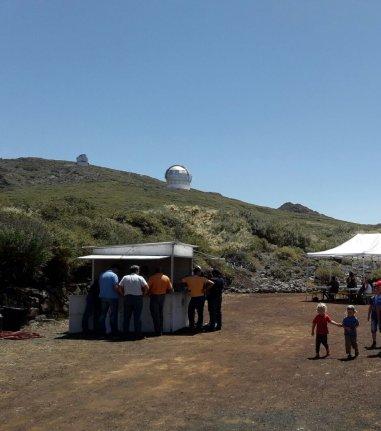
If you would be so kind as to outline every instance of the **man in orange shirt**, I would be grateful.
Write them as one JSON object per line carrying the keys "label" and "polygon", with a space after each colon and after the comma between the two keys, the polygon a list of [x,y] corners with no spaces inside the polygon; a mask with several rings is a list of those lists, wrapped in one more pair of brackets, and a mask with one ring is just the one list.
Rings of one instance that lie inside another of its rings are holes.
{"label": "man in orange shirt", "polygon": [[148,281],[150,300],[150,310],[153,321],[155,333],[158,336],[162,335],[163,329],[163,311],[165,299],[165,295],[168,293],[173,292],[171,281],[169,277],[163,274],[162,270],[159,266],[155,271],[155,274],[150,277]]}
{"label": "man in orange shirt", "polygon": [[196,266],[193,271],[193,275],[184,278],[182,282],[186,284],[188,292],[191,298],[189,304],[188,308],[189,328],[194,330],[195,326],[195,311],[197,310],[198,319],[197,322],[197,329],[200,330],[203,328],[203,313],[204,309],[205,297],[206,290],[214,285],[212,281],[202,276],[202,272],[200,267]]}

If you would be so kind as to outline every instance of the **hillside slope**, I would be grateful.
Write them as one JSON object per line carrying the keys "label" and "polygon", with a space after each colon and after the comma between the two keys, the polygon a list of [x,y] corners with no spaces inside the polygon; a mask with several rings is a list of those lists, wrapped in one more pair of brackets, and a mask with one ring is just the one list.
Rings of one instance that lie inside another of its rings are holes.
{"label": "hillside slope", "polygon": [[[334,220],[311,210],[309,212],[297,211],[291,212],[287,206],[276,209],[268,208],[246,203],[238,200],[225,197],[217,193],[203,192],[196,190],[187,191],[167,189],[164,182],[147,176],[95,166],[78,166],[73,162],[50,160],[38,158],[20,158],[18,159],[0,159],[0,178],[1,204],[12,203],[29,203],[34,205],[52,199],[57,199],[74,194],[85,199],[90,199],[94,205],[106,211],[138,209],[147,210],[156,209],[165,205],[182,205],[190,206],[195,205],[208,208],[230,210],[248,210],[275,220],[287,220],[307,223],[311,227],[316,226],[331,226],[344,225],[368,230],[370,226],[361,226],[351,223]],[[109,208],[110,203],[114,209]]]}
{"label": "hillside slope", "polygon": [[[30,280],[51,284],[77,277],[78,263],[75,258],[81,252],[81,247],[85,245],[127,243],[145,241],[178,240],[200,245],[198,259],[203,266],[221,265],[234,284],[250,288],[263,284],[266,279],[269,285],[278,281],[287,282],[304,277],[306,262],[303,251],[322,249],[333,246],[347,239],[358,231],[371,231],[374,227],[340,221],[312,212],[307,214],[263,207],[228,198],[215,193],[207,193],[196,190],[186,191],[167,190],[164,182],[146,176],[94,166],[82,167],[72,162],[48,160],[36,158],[0,159],[0,224],[3,236],[0,235],[0,258],[14,255],[12,262],[18,261],[23,268],[21,281],[19,269],[15,268],[11,271],[5,264],[0,269],[0,279],[9,284],[30,284]],[[31,254],[35,253],[37,243],[40,247],[39,254],[34,262],[29,262]],[[227,263],[212,260],[204,255],[224,257]]]}

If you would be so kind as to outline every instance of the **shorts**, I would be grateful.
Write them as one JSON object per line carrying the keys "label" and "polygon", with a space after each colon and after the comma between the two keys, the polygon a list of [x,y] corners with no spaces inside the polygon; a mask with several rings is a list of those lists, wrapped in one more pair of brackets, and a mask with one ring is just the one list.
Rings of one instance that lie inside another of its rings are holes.
{"label": "shorts", "polygon": [[372,333],[376,333],[378,328],[378,321],[373,319],[371,319],[371,331]]}

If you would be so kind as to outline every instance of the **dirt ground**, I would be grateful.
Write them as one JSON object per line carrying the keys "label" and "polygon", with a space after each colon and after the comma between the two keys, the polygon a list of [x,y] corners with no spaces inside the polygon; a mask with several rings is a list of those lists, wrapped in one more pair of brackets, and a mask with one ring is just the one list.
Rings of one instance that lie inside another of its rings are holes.
{"label": "dirt ground", "polygon": [[[364,348],[370,341],[369,325],[366,320],[366,306],[358,306],[360,358],[348,362],[339,360],[345,356],[342,329],[331,326],[330,340],[332,355],[330,359],[308,360],[314,354],[314,340],[310,334],[310,323],[314,315],[315,303],[305,302],[303,295],[228,295],[224,297],[224,327],[221,332],[186,335],[175,335],[132,341],[119,341],[68,339],[63,337],[68,321],[45,324],[36,328],[45,338],[23,341],[0,341],[0,427],[1,431],[110,430],[277,430],[379,430],[381,426],[380,386],[381,382],[381,358],[377,356],[379,350],[368,351]],[[328,311],[334,319],[341,321],[346,306],[341,304],[331,304]]]}

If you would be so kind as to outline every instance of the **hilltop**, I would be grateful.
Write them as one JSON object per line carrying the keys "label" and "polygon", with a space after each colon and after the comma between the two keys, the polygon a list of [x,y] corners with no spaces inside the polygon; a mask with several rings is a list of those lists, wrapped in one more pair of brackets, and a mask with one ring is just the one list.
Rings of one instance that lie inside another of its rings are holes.
{"label": "hilltop", "polygon": [[299,203],[298,203],[287,202],[283,204],[277,209],[281,210],[295,213],[304,214],[314,215],[321,216],[325,216]]}
{"label": "hilltop", "polygon": [[[81,247],[87,245],[127,243],[146,241],[178,240],[199,245],[198,261],[205,267],[220,265],[235,289],[246,290],[291,286],[296,287],[304,285],[307,265],[304,252],[331,247],[349,238],[358,231],[369,231],[375,227],[335,220],[313,211],[289,211],[290,208],[274,209],[251,204],[217,194],[198,191],[167,190],[164,182],[147,176],[95,166],[78,166],[73,162],[49,160],[37,158],[0,159],[0,223],[2,230],[0,237],[0,256],[4,262],[0,268],[0,280],[7,285],[55,285],[79,279],[82,274],[76,256],[82,253]],[[210,256],[224,257],[225,262],[211,260]]]}

